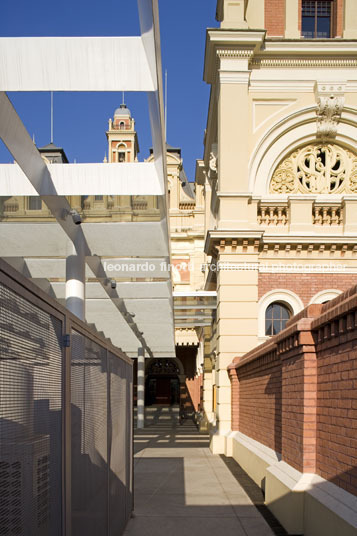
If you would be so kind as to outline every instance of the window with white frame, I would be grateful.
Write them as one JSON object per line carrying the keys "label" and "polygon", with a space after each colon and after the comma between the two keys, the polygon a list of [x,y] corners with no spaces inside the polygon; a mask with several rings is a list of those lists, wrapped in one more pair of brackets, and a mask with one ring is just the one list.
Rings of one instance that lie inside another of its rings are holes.
{"label": "window with white frame", "polygon": [[286,323],[292,315],[290,308],[285,304],[281,302],[272,302],[267,308],[265,312],[265,336],[271,336],[275,335],[281,331],[286,328]]}

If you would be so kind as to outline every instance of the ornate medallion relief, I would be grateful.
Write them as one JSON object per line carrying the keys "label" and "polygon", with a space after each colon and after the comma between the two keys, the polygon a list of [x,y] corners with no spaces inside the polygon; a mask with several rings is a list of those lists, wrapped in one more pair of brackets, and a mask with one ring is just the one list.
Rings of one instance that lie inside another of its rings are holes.
{"label": "ornate medallion relief", "polygon": [[298,193],[309,194],[335,194],[346,193],[357,194],[357,156],[349,151],[335,144],[323,144],[311,144],[293,152],[279,164],[272,177],[269,190],[270,193],[287,194],[294,194]]}

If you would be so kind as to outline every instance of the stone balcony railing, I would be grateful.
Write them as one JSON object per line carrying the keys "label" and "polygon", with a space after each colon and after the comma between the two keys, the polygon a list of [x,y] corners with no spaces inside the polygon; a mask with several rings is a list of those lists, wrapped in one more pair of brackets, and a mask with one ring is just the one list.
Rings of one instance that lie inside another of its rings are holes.
{"label": "stone balcony railing", "polygon": [[260,203],[257,208],[257,221],[259,225],[274,226],[287,226],[289,219],[289,210],[288,205],[268,205]]}

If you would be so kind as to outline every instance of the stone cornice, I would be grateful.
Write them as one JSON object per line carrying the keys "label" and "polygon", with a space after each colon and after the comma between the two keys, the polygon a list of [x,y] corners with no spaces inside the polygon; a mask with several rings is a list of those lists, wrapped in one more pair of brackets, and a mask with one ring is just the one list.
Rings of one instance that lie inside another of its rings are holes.
{"label": "stone cornice", "polygon": [[205,66],[204,69],[204,80],[208,83],[214,83],[217,70],[217,60],[224,59],[245,59],[250,60],[261,48],[264,42],[265,30],[238,30],[216,29],[208,29],[206,36]]}
{"label": "stone cornice", "polygon": [[300,253],[304,250],[311,250],[312,247],[318,245],[320,253],[328,250],[343,257],[347,251],[357,253],[356,234],[346,235],[324,235],[308,234],[304,235],[284,234],[283,235],[273,234],[269,235],[267,230],[247,230],[211,230],[207,231],[204,248],[205,254],[215,256],[217,252],[223,252],[230,248],[232,253],[258,253],[262,252],[266,253],[273,249],[275,253],[279,252],[281,245],[288,253],[294,251]]}
{"label": "stone cornice", "polygon": [[286,39],[280,40],[266,38],[265,30],[232,30],[220,28],[222,29],[208,29],[206,36],[206,48],[205,57],[204,80],[211,84],[215,82],[217,69],[220,60],[228,59],[247,60],[251,68],[314,68],[318,67],[327,68],[357,68],[357,40],[334,39],[316,40],[297,39],[293,40]]}
{"label": "stone cornice", "polygon": [[214,249],[222,243],[228,241],[233,244],[238,244],[238,242],[243,242],[254,244],[256,249],[260,242],[265,231],[253,230],[208,230],[206,236],[204,248],[205,253],[209,255],[213,255]]}

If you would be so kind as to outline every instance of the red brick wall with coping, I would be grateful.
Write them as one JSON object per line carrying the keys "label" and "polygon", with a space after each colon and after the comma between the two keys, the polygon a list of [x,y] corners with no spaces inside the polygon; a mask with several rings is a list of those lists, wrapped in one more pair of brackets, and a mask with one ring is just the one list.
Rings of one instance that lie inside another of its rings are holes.
{"label": "red brick wall with coping", "polygon": [[[317,304],[310,306],[290,320],[285,330],[244,356],[236,358],[228,368],[232,384],[232,429],[237,430],[279,452],[278,446],[280,441],[282,460],[302,472],[314,472],[357,496],[357,285],[324,305]],[[262,417],[275,433],[275,437],[267,431],[267,426],[262,425]],[[272,404],[272,398],[278,399],[281,392],[281,404]],[[277,381],[280,366],[281,386]],[[250,401],[246,398],[250,392]]]}

